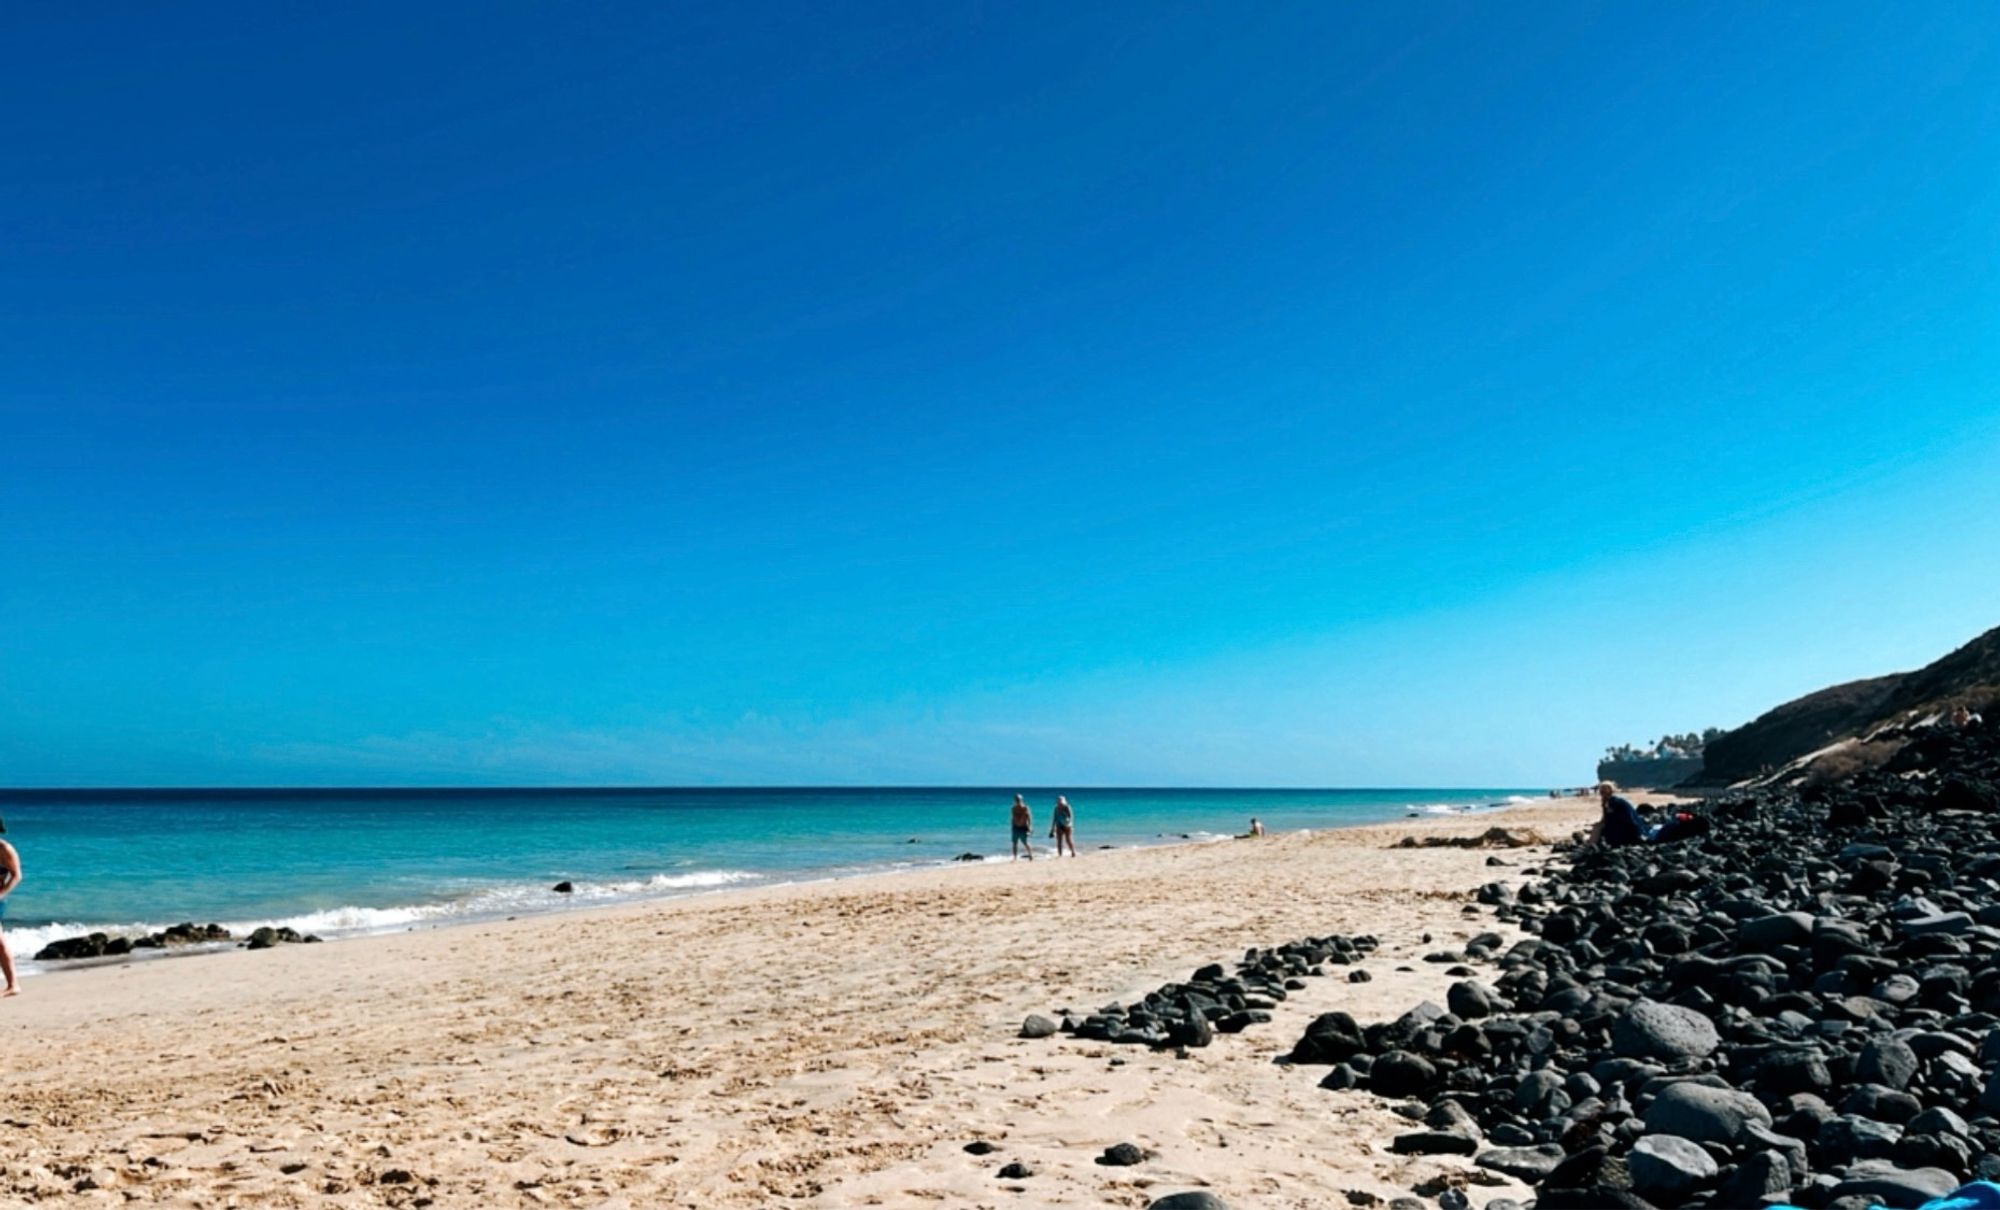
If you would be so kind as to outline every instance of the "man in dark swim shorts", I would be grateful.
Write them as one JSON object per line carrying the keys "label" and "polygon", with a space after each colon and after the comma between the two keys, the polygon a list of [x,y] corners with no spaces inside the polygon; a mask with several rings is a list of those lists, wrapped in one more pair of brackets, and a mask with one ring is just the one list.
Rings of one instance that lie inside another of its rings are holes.
{"label": "man in dark swim shorts", "polygon": [[1030,838],[1033,824],[1032,813],[1022,795],[1017,794],[1011,811],[1012,850],[1013,856],[1017,861],[1024,851],[1029,861],[1034,859]]}

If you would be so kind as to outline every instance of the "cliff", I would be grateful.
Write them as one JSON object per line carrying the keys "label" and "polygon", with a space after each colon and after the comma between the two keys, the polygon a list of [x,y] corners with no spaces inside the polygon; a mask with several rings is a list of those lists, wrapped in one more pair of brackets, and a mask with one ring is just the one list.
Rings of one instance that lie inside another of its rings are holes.
{"label": "cliff", "polygon": [[1989,712],[2000,696],[2000,626],[1922,669],[1848,682],[1817,691],[1774,708],[1749,723],[1708,741],[1704,769],[1696,784],[1725,785],[1767,774],[1846,739],[1901,743],[1903,728],[1946,712],[1959,703]]}

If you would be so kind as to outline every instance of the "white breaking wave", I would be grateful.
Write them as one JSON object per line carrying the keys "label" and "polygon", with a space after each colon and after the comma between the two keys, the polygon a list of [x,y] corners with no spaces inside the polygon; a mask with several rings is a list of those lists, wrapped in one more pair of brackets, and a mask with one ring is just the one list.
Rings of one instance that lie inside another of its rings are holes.
{"label": "white breaking wave", "polygon": [[[377,908],[349,905],[280,918],[221,922],[238,941],[259,927],[288,928],[328,938],[377,934],[422,926],[550,911],[580,903],[595,904],[722,887],[759,878],[758,874],[737,869],[668,874],[606,883],[577,882],[569,893],[560,893],[545,885],[518,885],[489,888],[455,899],[432,903]],[[32,956],[50,942],[100,932],[112,937],[136,938],[163,931],[175,921],[147,923],[59,923],[45,926],[5,928],[5,937],[24,975],[41,969]],[[136,951],[141,957],[231,947],[232,941]]]}

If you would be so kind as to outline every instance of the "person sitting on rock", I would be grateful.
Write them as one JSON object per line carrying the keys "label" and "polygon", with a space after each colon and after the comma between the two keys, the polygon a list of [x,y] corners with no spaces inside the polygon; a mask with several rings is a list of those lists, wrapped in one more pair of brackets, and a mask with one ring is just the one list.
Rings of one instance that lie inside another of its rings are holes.
{"label": "person sitting on rock", "polygon": [[1585,843],[1620,847],[1646,843],[1653,839],[1652,830],[1640,819],[1637,809],[1630,800],[1617,793],[1618,786],[1608,780],[1598,783],[1597,790],[1600,800],[1601,816]]}

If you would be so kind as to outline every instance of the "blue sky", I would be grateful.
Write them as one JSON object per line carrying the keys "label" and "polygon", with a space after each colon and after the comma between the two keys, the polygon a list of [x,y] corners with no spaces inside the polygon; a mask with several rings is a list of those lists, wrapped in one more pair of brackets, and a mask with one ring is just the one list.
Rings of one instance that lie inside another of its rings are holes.
{"label": "blue sky", "polygon": [[0,89],[0,784],[565,783],[1570,784],[1606,744],[1744,718],[1826,682],[1922,664],[2000,619],[2000,11],[1985,5],[1189,6],[1147,5],[661,6],[55,7],[8,17]]}

